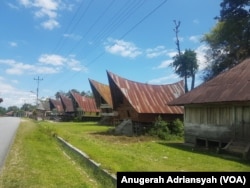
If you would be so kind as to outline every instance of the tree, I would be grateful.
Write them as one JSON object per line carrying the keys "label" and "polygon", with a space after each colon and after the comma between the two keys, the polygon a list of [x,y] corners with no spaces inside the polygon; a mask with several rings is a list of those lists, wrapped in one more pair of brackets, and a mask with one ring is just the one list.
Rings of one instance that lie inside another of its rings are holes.
{"label": "tree", "polygon": [[86,91],[79,92],[79,91],[75,89],[72,89],[67,92],[61,91],[56,92],[55,96],[57,100],[58,98],[59,100],[59,96],[62,95],[69,97],[71,97],[71,92],[77,93],[83,96],[93,97],[92,91],[91,93],[90,91],[84,92]]}
{"label": "tree", "polygon": [[221,7],[220,16],[215,18],[218,22],[210,32],[204,35],[203,41],[207,43],[210,49],[207,53],[208,61],[208,65],[205,70],[205,74],[203,78],[205,82],[206,81],[214,77],[220,73],[236,65],[246,58],[250,56],[250,9],[249,11],[250,0],[224,0],[220,5]]}
{"label": "tree", "polygon": [[193,50],[187,49],[186,49],[184,53],[181,52],[180,47],[178,35],[179,32],[180,22],[181,21],[177,22],[174,19],[175,26],[174,30],[176,35],[176,42],[178,53],[177,55],[173,57],[174,62],[170,65],[173,66],[175,69],[175,73],[179,75],[180,77],[184,77],[185,91],[185,93],[189,91],[187,83],[187,78],[191,77],[192,81],[191,82],[191,91],[194,87],[195,81],[195,75],[198,69],[198,65],[197,61],[196,54]]}
{"label": "tree", "polygon": [[4,107],[0,107],[0,115],[2,115],[6,113],[6,109]]}
{"label": "tree", "polygon": [[78,90],[74,89],[73,89],[69,91],[68,90],[67,96],[70,97],[72,95],[69,93],[73,92],[76,93],[81,94]]}
{"label": "tree", "polygon": [[[186,79],[190,77],[191,77],[191,91],[194,87],[195,83],[195,76],[198,69],[198,65],[197,61],[196,54],[193,50],[187,49],[186,48],[185,52],[180,55],[179,54],[173,57],[174,61],[172,64],[172,65],[175,69],[175,73],[179,75],[181,77],[185,77]],[[185,92],[188,92],[187,80],[185,83]]]}
{"label": "tree", "polygon": [[57,91],[55,95],[56,99],[59,99],[60,97],[60,95],[66,95],[66,93],[62,91],[58,91],[58,93]]}
{"label": "tree", "polygon": [[17,106],[9,106],[7,110],[8,111],[12,111],[16,112],[20,110],[19,109]]}
{"label": "tree", "polygon": [[20,109],[20,110],[25,111],[33,111],[36,107],[36,106],[26,103],[24,104],[23,104],[21,108]]}

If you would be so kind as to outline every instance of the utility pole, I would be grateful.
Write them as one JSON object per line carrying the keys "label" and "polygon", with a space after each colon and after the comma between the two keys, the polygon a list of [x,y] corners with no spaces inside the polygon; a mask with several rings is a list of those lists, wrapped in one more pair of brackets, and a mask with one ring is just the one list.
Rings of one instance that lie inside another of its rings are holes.
{"label": "utility pole", "polygon": [[39,82],[43,80],[41,77],[40,79],[38,75],[38,77],[33,79],[36,81],[37,81],[37,85],[36,98],[36,108],[38,108],[38,101],[39,87]]}

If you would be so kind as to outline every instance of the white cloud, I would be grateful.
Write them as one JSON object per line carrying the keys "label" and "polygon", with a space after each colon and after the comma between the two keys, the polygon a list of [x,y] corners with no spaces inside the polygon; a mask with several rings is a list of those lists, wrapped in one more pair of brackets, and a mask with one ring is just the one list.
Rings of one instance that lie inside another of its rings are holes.
{"label": "white cloud", "polygon": [[171,60],[166,60],[162,62],[161,63],[161,64],[156,67],[152,68],[155,69],[161,69],[169,67],[170,65],[173,61]]}
{"label": "white cloud", "polygon": [[18,84],[20,82],[17,80],[11,80],[12,83]]}
{"label": "white cloud", "polygon": [[81,40],[82,38],[83,37],[79,35],[69,34],[63,34],[63,37],[75,40]]}
{"label": "white cloud", "polygon": [[40,56],[38,60],[39,62],[49,65],[57,66],[61,66],[65,64],[64,63],[68,60],[67,59],[59,55],[53,54],[44,54]]}
{"label": "white cloud", "polygon": [[19,3],[25,7],[33,10],[34,8],[34,16],[41,19],[43,18],[46,20],[41,23],[41,24],[44,29],[53,30],[54,28],[58,28],[60,25],[58,21],[57,20],[60,7],[64,7],[65,9],[65,6],[61,0],[19,0]]}
{"label": "white cloud", "polygon": [[42,66],[38,67],[35,67],[36,69],[35,73],[38,74],[55,74],[61,72],[61,68],[59,67],[47,67]]}
{"label": "white cloud", "polygon": [[9,42],[9,45],[12,47],[17,47],[18,46],[16,42]]}
{"label": "white cloud", "polygon": [[52,29],[57,28],[60,26],[59,22],[55,21],[57,20],[49,19],[51,20],[48,20],[40,24],[44,27],[43,28],[50,30],[54,30]]}
{"label": "white cloud", "polygon": [[209,48],[209,47],[205,45],[202,45],[198,47],[195,51],[197,55],[197,59],[199,66],[199,71],[203,70],[206,66],[206,59],[205,55],[206,57],[206,52]]}
{"label": "white cloud", "polygon": [[42,54],[38,60],[41,64],[27,64],[10,59],[0,59],[0,64],[4,65],[7,67],[4,71],[8,74],[15,75],[32,74],[30,75],[39,74],[55,74],[61,72],[63,68],[69,69],[70,70],[80,72],[78,71],[86,72],[87,70],[86,66],[81,65],[80,61],[76,60],[73,56],[66,57],[66,58],[59,55],[53,54]]}
{"label": "white cloud", "polygon": [[42,54],[38,60],[38,61],[43,64],[55,66],[59,69],[61,67],[66,67],[70,69],[70,70],[77,71],[81,71],[86,72],[87,70],[88,69],[84,66],[80,64],[82,63],[76,59],[75,58],[73,55],[67,56],[69,57],[65,57],[55,54]]}
{"label": "white cloud", "polygon": [[8,6],[13,9],[18,9],[18,6],[15,5],[11,3],[7,3]]}
{"label": "white cloud", "polygon": [[60,1],[56,0],[36,0],[32,2],[33,6],[47,10],[57,10],[59,5]]}
{"label": "white cloud", "polygon": [[29,0],[19,0],[19,3],[26,7],[30,7],[31,5],[31,1]]}
{"label": "white cloud", "polygon": [[[197,61],[198,61],[199,69],[199,71],[204,69],[206,66],[206,51],[208,50],[208,46],[204,45],[201,45],[195,49]],[[152,68],[155,69],[163,69],[169,67],[169,66],[173,61],[173,59],[172,59],[177,53],[178,52],[170,51],[169,50],[168,55],[171,59],[168,59],[161,62],[159,66]]]}
{"label": "white cloud", "polygon": [[110,53],[113,54],[119,55],[123,57],[135,58],[136,57],[142,54],[141,50],[137,47],[136,46],[135,44],[131,42],[127,42],[123,40],[117,40],[109,38],[107,43],[105,47],[105,50]]}
{"label": "white cloud", "polygon": [[201,36],[199,35],[195,35],[197,36],[191,36],[190,35],[189,40],[195,43],[199,43],[201,38]]}
{"label": "white cloud", "polygon": [[150,48],[146,50],[146,56],[149,58],[153,58],[163,55],[168,55],[169,50],[166,49],[166,47],[161,45],[162,46],[158,46],[154,48]]}
{"label": "white cloud", "polygon": [[23,74],[27,69],[28,71],[32,69],[33,66],[32,65],[24,64],[20,62],[16,62],[15,60],[7,59],[4,60],[0,59],[0,64],[3,64],[8,66],[11,68],[7,68],[6,71],[7,74],[12,74],[19,75]]}
{"label": "white cloud", "polygon": [[71,70],[79,72],[79,71],[86,72],[87,72],[88,68],[82,65],[81,66],[81,62],[75,59],[74,55],[70,55],[67,59],[67,65]]}
{"label": "white cloud", "polygon": [[[199,45],[195,50],[199,68],[198,72],[196,76],[196,83],[195,81],[196,86],[203,82],[202,81],[201,79],[199,79],[199,75],[201,72],[206,66],[206,50],[210,49],[209,48],[208,46],[204,45]],[[167,76],[162,77],[154,79],[149,81],[150,84],[162,84],[173,83],[180,80],[182,78],[179,78],[177,74],[174,73]],[[167,59],[161,62],[157,67],[153,67],[153,69],[167,69],[173,61],[172,57],[174,57],[175,56],[177,52],[172,51],[171,54],[169,51],[168,56],[172,58],[171,59]],[[191,82],[189,78],[188,82]],[[190,83],[189,84],[190,86]]]}
{"label": "white cloud", "polygon": [[177,76],[179,75],[174,74],[170,74],[170,75],[163,77],[157,78],[149,81],[148,83],[151,84],[171,84],[180,80],[182,79]]}
{"label": "white cloud", "polygon": [[[180,35],[178,38],[179,42],[184,42],[184,37],[180,37]],[[174,36],[173,41],[176,42],[176,37],[175,38]]]}
{"label": "white cloud", "polygon": [[[7,74],[16,75],[31,74],[35,74],[39,73],[42,74],[46,73],[47,74],[51,74],[58,73],[60,70],[60,68],[47,67],[43,66],[35,65],[26,64],[19,62],[15,62],[14,60],[10,60],[9,63],[4,63],[10,67],[11,68],[7,68],[6,71]],[[1,59],[0,61],[0,65],[2,63]]]}
{"label": "white cloud", "polygon": [[2,77],[0,77],[0,86],[1,90],[0,92],[0,96],[3,100],[2,104],[1,102],[0,105],[1,107],[5,107],[6,108],[10,106],[16,106],[21,107],[24,103],[35,104],[36,96],[28,91],[25,91],[19,90],[8,83],[8,80],[6,80]]}

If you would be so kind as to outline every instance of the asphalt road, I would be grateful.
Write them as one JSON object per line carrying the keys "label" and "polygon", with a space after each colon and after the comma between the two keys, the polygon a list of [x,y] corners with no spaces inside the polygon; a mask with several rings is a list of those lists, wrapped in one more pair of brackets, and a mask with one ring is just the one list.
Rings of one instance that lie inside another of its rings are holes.
{"label": "asphalt road", "polygon": [[6,158],[8,154],[10,148],[14,140],[16,131],[20,123],[20,118],[16,117],[0,117],[0,171],[3,166]]}

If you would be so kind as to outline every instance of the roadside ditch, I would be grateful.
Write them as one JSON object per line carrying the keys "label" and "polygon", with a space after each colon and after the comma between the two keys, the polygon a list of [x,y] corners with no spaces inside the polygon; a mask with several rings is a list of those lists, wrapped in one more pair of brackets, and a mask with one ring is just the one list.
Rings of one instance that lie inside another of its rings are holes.
{"label": "roadside ditch", "polygon": [[56,137],[60,145],[68,155],[80,165],[89,169],[89,173],[93,174],[99,182],[100,182],[106,187],[111,187],[109,188],[116,187],[117,183],[116,175],[110,173],[106,170],[101,168],[99,164],[93,160],[85,153],[72,145],[66,141],[62,138],[58,136]]}

